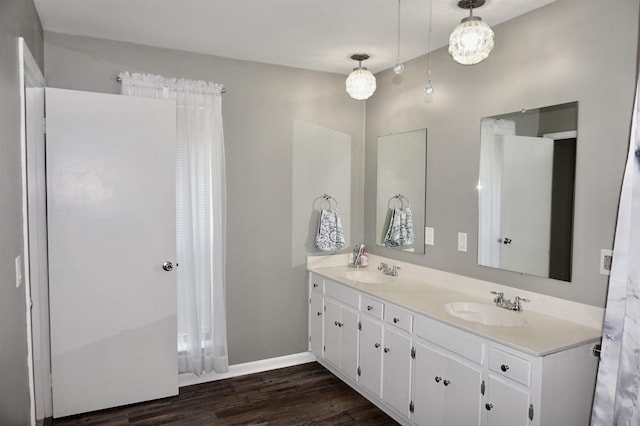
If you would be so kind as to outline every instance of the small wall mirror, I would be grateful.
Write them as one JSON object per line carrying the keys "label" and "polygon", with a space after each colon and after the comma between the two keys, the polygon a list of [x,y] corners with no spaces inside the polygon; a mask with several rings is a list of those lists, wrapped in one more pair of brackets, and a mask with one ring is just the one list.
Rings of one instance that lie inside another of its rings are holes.
{"label": "small wall mirror", "polygon": [[578,102],[564,104],[483,118],[481,122],[481,149],[478,187],[479,209],[478,264],[486,266],[571,282],[574,193],[577,135]]}
{"label": "small wall mirror", "polygon": [[378,137],[377,154],[377,198],[376,221],[376,243],[381,246],[417,253],[424,254],[425,201],[426,193],[426,166],[427,132],[425,128],[419,130]]}

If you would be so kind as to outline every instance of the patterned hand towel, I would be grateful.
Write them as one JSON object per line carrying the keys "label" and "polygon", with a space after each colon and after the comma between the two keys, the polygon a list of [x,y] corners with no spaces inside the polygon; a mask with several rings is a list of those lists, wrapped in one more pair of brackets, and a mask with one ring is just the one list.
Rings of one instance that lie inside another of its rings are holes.
{"label": "patterned hand towel", "polygon": [[316,247],[323,251],[337,251],[344,247],[345,243],[344,234],[339,213],[337,208],[334,210],[321,210],[316,239]]}
{"label": "patterned hand towel", "polygon": [[408,206],[407,208],[397,208],[392,211],[392,216],[390,221],[388,230],[385,236],[384,241],[385,246],[394,247],[405,247],[414,243],[415,238],[413,228],[413,223],[411,210]]}

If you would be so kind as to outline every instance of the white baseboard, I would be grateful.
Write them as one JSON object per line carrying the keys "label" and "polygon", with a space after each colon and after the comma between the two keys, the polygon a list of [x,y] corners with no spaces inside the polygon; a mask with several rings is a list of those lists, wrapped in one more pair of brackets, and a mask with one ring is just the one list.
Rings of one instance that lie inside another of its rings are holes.
{"label": "white baseboard", "polygon": [[190,373],[184,373],[179,375],[179,387],[187,386],[214,381],[250,374],[308,363],[316,361],[316,356],[310,352],[304,352],[302,353],[294,354],[268,359],[229,366],[229,371],[225,373],[204,373],[200,376]]}

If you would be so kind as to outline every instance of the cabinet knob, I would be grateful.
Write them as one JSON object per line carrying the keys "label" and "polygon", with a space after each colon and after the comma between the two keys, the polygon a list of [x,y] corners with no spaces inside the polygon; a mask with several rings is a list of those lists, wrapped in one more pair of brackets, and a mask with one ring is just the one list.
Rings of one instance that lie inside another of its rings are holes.
{"label": "cabinet knob", "polygon": [[502,364],[500,368],[502,370],[500,371],[507,372],[505,371],[509,370],[509,366],[505,364]]}
{"label": "cabinet knob", "polygon": [[319,286],[317,283],[313,283],[313,287],[316,288]]}
{"label": "cabinet knob", "polygon": [[343,323],[339,322],[338,321],[338,326],[341,327],[344,325]]}
{"label": "cabinet knob", "polygon": [[321,316],[322,314],[322,312],[317,312],[317,316]]}
{"label": "cabinet knob", "polygon": [[367,307],[368,312],[369,310],[370,312],[373,308],[373,306],[369,305]]}
{"label": "cabinet knob", "polygon": [[375,348],[379,348],[381,346],[380,343],[375,343],[374,346]]}
{"label": "cabinet knob", "polygon": [[435,382],[438,383],[442,380],[442,378],[438,376],[435,377]]}
{"label": "cabinet knob", "polygon": [[487,403],[485,405],[486,410],[488,410],[488,411],[492,409],[493,408],[493,404]]}
{"label": "cabinet knob", "polygon": [[393,321],[394,323],[398,323],[400,320],[399,318],[395,317],[394,316]]}
{"label": "cabinet knob", "polygon": [[451,382],[450,381],[445,379],[443,382],[444,386],[448,386]]}
{"label": "cabinet knob", "polygon": [[389,353],[390,352],[390,348],[385,347],[384,350],[385,353]]}
{"label": "cabinet knob", "polygon": [[334,321],[334,325],[337,326],[339,325],[338,321]]}

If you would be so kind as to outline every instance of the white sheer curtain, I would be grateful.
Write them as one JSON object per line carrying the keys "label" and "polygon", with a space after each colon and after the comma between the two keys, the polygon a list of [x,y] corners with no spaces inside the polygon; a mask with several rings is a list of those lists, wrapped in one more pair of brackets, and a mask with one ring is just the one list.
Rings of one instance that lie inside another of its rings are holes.
{"label": "white sheer curtain", "polygon": [[633,426],[640,425],[640,364],[639,360],[640,346],[640,163],[640,99],[640,85],[636,90],[636,95],[631,133],[630,145],[620,199],[613,255],[613,261],[609,285],[602,344],[602,348],[592,415],[592,425],[597,426],[624,425]]}
{"label": "white sheer curtain", "polygon": [[176,100],[176,204],[177,255],[178,317],[178,347],[179,371],[183,373],[228,372],[225,294],[226,192],[223,131],[221,105],[221,85],[209,82],[170,78],[155,75],[121,73],[122,94],[134,96],[171,99]]}
{"label": "white sheer curtain", "polygon": [[502,174],[503,135],[514,135],[516,130],[515,122],[510,120],[484,118],[481,122],[481,147],[479,180],[478,184],[479,216],[479,240],[478,262],[483,265],[499,266],[500,258],[500,245],[496,241],[500,237]]}

